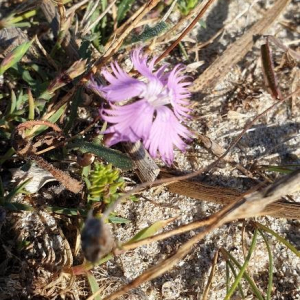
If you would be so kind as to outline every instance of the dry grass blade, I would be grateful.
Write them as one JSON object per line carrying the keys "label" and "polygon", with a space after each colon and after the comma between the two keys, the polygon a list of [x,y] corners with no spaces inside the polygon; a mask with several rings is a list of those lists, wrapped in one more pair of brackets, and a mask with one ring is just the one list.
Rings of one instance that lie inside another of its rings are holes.
{"label": "dry grass blade", "polygon": [[118,51],[126,37],[129,35],[132,30],[148,12],[154,8],[160,1],[158,0],[150,0],[137,11],[134,15],[135,18],[132,18],[130,21],[128,20],[122,29],[124,28],[124,29],[120,34],[119,36],[115,36],[115,37],[108,47],[106,45],[107,50],[103,57],[102,57],[97,61],[95,63],[92,69],[93,73],[96,73],[98,69],[99,69],[104,65],[105,65],[110,58]]}
{"label": "dry grass blade", "polygon": [[209,233],[213,230],[223,225],[224,224],[239,218],[247,218],[260,215],[261,213],[267,205],[277,200],[284,195],[292,193],[300,189],[300,171],[296,171],[291,174],[284,177],[270,186],[261,191],[253,193],[244,197],[235,203],[227,206],[219,212],[213,215],[206,220],[210,224],[206,226],[202,227],[202,231],[190,239],[190,240],[180,247],[176,253],[159,264],[149,269],[130,283],[104,299],[105,300],[113,300],[123,295],[132,289],[137,287],[141,284],[157,277],[163,274],[174,266],[191,251],[192,247]]}
{"label": "dry grass blade", "polygon": [[212,284],[212,282],[216,267],[218,258],[219,256],[219,251],[220,250],[216,251],[214,256],[212,264],[211,271],[209,275],[208,281],[204,291],[203,294],[202,300],[207,300],[207,298],[211,284]]}
{"label": "dry grass blade", "polygon": [[156,59],[155,63],[157,63],[169,54],[180,42],[184,37],[184,36],[188,34],[200,19],[204,14],[210,6],[214,1],[215,0],[208,0],[204,5],[200,12],[198,14],[194,19],[191,24],[187,27],[179,37]]}
{"label": "dry grass blade", "polygon": [[[233,189],[215,186],[211,186],[203,183],[189,180],[184,180],[172,183],[167,186],[170,192],[185,196],[196,199],[202,201],[207,201],[212,202],[217,204],[226,205],[233,203],[239,199],[245,194]],[[274,217],[280,218],[295,219],[300,219],[300,203],[295,203],[280,201],[273,203],[264,210],[262,212],[263,215],[270,215]],[[161,172],[161,176],[164,178],[170,178],[172,175],[166,172]]]}
{"label": "dry grass blade", "polygon": [[83,30],[82,35],[86,35],[94,26],[100,22],[100,21],[115,4],[117,0],[115,0],[111,2],[108,6],[98,17],[92,24],[88,24],[88,26],[86,26]]}
{"label": "dry grass blade", "polygon": [[263,34],[273,23],[287,6],[291,0],[278,0],[265,14],[262,19],[255,24],[240,38],[225,50],[222,56],[217,59],[201,74],[199,78],[194,81],[193,85],[191,85],[190,90],[192,92],[196,92],[204,90],[206,88],[212,89],[216,83],[229,73],[230,69],[234,65],[243,58],[252,47],[254,45],[253,36]]}
{"label": "dry grass blade", "polygon": [[185,16],[180,19],[180,21],[173,26],[164,34],[157,39],[158,44],[159,43],[162,42],[166,40],[173,39],[176,35],[174,32],[177,30],[184,24],[194,16],[198,14],[203,8],[206,4],[206,2],[202,1],[198,3],[198,5],[189,12],[188,15]]}
{"label": "dry grass blade", "polygon": [[280,90],[278,86],[278,83],[274,69],[274,65],[272,57],[272,53],[269,44],[268,37],[265,44],[261,45],[261,53],[262,65],[265,83],[267,88],[268,88],[269,92],[273,98],[277,99],[281,99],[282,95]]}

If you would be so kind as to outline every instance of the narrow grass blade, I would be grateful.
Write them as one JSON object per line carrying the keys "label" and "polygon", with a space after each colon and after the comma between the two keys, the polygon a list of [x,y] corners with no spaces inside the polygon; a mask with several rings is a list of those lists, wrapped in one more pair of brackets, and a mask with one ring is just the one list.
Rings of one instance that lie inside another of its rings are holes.
{"label": "narrow grass blade", "polygon": [[236,289],[239,283],[243,276],[244,272],[245,272],[249,262],[252,254],[255,248],[257,238],[258,230],[256,229],[254,233],[250,248],[247,256],[243,265],[240,269],[239,273],[236,278],[234,282],[229,291],[224,299],[225,300],[229,300],[232,295]]}
{"label": "narrow grass blade", "polygon": [[12,147],[1,157],[0,161],[0,165],[2,164],[8,159],[15,153],[15,151]]}
{"label": "narrow grass blade", "polygon": [[[248,282],[251,287],[254,294],[255,294],[256,298],[260,300],[264,300],[264,299],[261,293],[257,287],[255,283],[251,277],[246,273],[248,272],[244,272],[243,277],[244,275],[244,279]],[[222,254],[226,257],[230,258],[230,259],[240,270],[242,267],[238,262],[229,252],[224,249],[221,249]]]}
{"label": "narrow grass blade", "polygon": [[[59,118],[61,117],[64,112],[66,108],[66,104],[65,104],[56,111],[53,115],[49,117],[46,121],[48,121],[52,123],[56,123]],[[48,129],[48,127],[43,125],[39,125],[35,127],[34,126],[31,130],[29,134],[30,135],[35,135],[35,136],[41,133],[47,129]]]}
{"label": "narrow grass blade", "polygon": [[230,280],[229,265],[229,261],[226,261],[226,293],[230,292],[229,291]]}
{"label": "narrow grass blade", "polygon": [[21,193],[23,189],[31,180],[31,178],[28,179],[13,189],[4,199],[5,202],[10,202],[17,194]]}
{"label": "narrow grass blade", "polygon": [[[87,272],[87,277],[91,290],[92,294],[94,294],[98,292],[99,290],[99,286],[97,282],[95,277],[94,276],[91,272]],[[101,300],[101,296],[100,295],[96,295],[94,299],[99,300]]]}
{"label": "narrow grass blade", "polygon": [[296,255],[299,257],[300,257],[300,252],[291,244],[285,239],[269,228],[259,223],[255,222],[254,225],[258,228],[263,230],[264,231],[269,233],[275,237],[278,241],[282,243]]}
{"label": "narrow grass blade", "polygon": [[[227,295],[230,289],[230,275],[229,271],[230,269],[236,279],[237,275],[236,271],[229,258],[227,259],[226,260],[226,291]],[[241,295],[242,299],[245,299],[245,296],[242,287],[240,283],[238,283],[238,288]]]}
{"label": "narrow grass blade", "polygon": [[8,69],[15,65],[18,61],[19,62],[28,50],[32,44],[33,43],[33,39],[32,41],[26,42],[18,46],[13,50],[9,53],[7,55],[3,60],[1,63],[0,68],[0,76]]}
{"label": "narrow grass blade", "polygon": [[125,245],[129,245],[130,243],[138,241],[152,236],[158,231],[162,229],[166,226],[171,222],[174,221],[174,218],[171,218],[167,220],[158,221],[154,223],[148,227],[143,229],[137,233],[134,237],[124,244]]}
{"label": "narrow grass blade", "polygon": [[16,96],[14,91],[12,89],[11,96],[10,110],[9,113],[11,114],[15,111],[17,102],[16,101]]}
{"label": "narrow grass blade", "polygon": [[32,206],[16,202],[4,202],[3,205],[4,208],[11,211],[33,211],[35,210]]}
{"label": "narrow grass blade", "polygon": [[34,120],[34,107],[35,109],[34,101],[31,90],[29,88],[28,91],[28,101],[29,109],[28,116],[28,120]]}
{"label": "narrow grass blade", "polygon": [[271,300],[271,295],[273,283],[273,257],[272,252],[270,248],[269,243],[267,239],[263,233],[262,230],[259,230],[259,232],[263,238],[265,242],[267,249],[269,261],[269,276],[268,281],[267,296],[266,300]]}

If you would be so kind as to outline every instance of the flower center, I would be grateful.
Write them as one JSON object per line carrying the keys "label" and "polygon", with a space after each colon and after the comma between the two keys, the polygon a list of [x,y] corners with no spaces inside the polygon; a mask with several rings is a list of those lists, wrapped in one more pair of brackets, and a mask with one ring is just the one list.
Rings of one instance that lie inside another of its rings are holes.
{"label": "flower center", "polygon": [[170,104],[171,94],[170,96],[171,91],[159,81],[157,80],[150,80],[146,85],[144,90],[140,97],[146,99],[153,107],[157,107],[165,105]]}

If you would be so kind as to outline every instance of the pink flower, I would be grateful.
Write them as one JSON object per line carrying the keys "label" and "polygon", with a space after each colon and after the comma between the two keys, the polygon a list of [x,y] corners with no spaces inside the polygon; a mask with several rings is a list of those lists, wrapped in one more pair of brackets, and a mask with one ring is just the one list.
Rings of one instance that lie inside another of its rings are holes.
{"label": "pink flower", "polygon": [[90,84],[91,88],[95,89],[110,103],[111,109],[105,109],[101,110],[101,115],[104,120],[112,124],[104,133],[111,134],[110,138],[106,140],[106,144],[110,146],[122,141],[127,141],[134,142],[141,140],[152,157],[156,157],[158,152],[162,160],[168,164],[172,164],[174,157],[173,149],[175,145],[179,150],[184,151],[187,146],[183,139],[190,140],[192,136],[191,132],[181,123],[189,116],[190,111],[188,98],[190,97],[187,87],[190,83],[183,81],[186,77],[180,74],[184,68],[177,66],[170,72],[165,72],[167,65],[163,66],[154,72],[155,57],[148,62],[148,56],[141,53],[141,49],[137,49],[132,52],[131,59],[135,69],[142,75],[142,79],[137,79],[130,76],[124,71],[120,67],[117,62],[111,63],[112,73],[105,70],[101,72],[110,85],[104,86],[97,86],[93,80]]}

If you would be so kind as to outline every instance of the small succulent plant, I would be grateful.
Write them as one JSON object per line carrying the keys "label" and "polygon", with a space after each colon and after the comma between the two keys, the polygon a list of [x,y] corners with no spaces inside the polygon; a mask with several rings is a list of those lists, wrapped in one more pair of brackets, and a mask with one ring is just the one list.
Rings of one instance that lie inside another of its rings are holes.
{"label": "small succulent plant", "polygon": [[114,202],[119,196],[119,192],[125,187],[125,183],[122,177],[120,177],[120,173],[118,169],[113,169],[112,164],[105,165],[101,163],[96,162],[94,165],[94,170],[90,171],[89,179],[90,183],[88,187],[89,193],[89,201],[101,201],[107,204]]}

